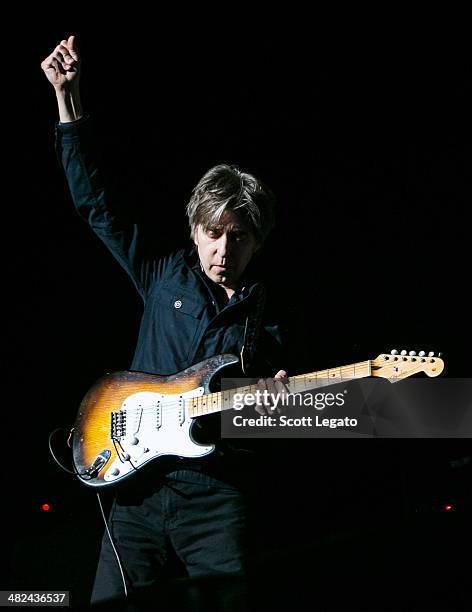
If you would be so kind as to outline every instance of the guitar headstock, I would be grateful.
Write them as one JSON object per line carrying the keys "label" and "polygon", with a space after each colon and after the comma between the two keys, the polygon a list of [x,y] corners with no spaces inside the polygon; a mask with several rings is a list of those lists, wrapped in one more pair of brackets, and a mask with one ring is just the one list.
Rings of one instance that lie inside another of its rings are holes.
{"label": "guitar headstock", "polygon": [[424,372],[430,377],[434,377],[440,375],[444,368],[444,362],[441,358],[441,353],[438,353],[436,357],[433,351],[427,354],[423,351],[416,352],[403,350],[399,353],[393,349],[390,354],[381,354],[375,359],[371,361],[371,375],[374,376],[386,378],[393,382],[409,377],[420,372]]}

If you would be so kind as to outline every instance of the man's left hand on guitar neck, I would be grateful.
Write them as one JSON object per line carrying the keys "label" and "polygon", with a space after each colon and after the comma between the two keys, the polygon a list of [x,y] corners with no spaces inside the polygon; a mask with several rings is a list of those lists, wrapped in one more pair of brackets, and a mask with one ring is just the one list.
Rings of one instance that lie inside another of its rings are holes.
{"label": "man's left hand on guitar neck", "polygon": [[[261,402],[255,403],[255,409],[258,414],[263,415],[273,415],[274,412],[280,414],[283,410],[283,401],[274,402],[272,398],[278,395],[279,397],[286,396],[289,392],[288,384],[289,380],[286,370],[279,370],[273,378],[260,379],[257,383],[256,388],[264,395],[261,395]],[[276,408],[273,408],[275,402]]]}

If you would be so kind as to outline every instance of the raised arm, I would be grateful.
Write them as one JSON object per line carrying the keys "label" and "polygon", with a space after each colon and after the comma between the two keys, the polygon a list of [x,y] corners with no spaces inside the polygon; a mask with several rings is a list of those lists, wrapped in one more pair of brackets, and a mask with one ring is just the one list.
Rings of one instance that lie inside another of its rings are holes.
{"label": "raised arm", "polygon": [[65,173],[74,204],[78,212],[87,222],[130,276],[140,294],[144,297],[152,281],[161,273],[165,261],[156,257],[152,249],[148,249],[142,228],[117,214],[117,205],[110,202],[117,195],[114,191],[112,196],[97,162],[97,149],[90,120],[82,109],[79,85],[81,73],[81,59],[75,36],[70,36],[67,40],[62,40],[48,57],[41,63],[41,67],[55,91],[59,114],[59,122],[56,128],[56,149]]}

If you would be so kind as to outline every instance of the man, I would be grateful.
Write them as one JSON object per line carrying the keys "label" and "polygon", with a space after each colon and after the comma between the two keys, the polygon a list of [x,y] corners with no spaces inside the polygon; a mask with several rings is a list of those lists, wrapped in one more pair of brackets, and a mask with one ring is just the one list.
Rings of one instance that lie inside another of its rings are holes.
{"label": "man", "polygon": [[[250,376],[268,376],[280,366],[280,333],[277,326],[265,324],[265,293],[263,285],[248,278],[248,267],[273,225],[273,195],[257,178],[230,166],[220,165],[209,170],[194,189],[187,209],[194,248],[159,257],[145,240],[141,227],[121,220],[109,202],[105,185],[95,160],[90,120],[82,110],[79,87],[81,62],[74,35],[59,44],[41,65],[56,94],[60,120],[56,128],[57,146],[76,208],[131,277],[144,302],[144,313],[131,370],[171,375],[221,352],[239,355],[242,374]],[[117,598],[130,589],[136,591],[156,584],[165,570],[168,555],[174,550],[190,577],[245,574],[247,564],[246,529],[246,503],[240,481],[244,452],[220,441],[216,451],[206,460],[174,460],[144,481],[135,476],[132,485],[118,488],[109,519],[112,543],[108,534],[104,536],[92,599],[95,603]],[[278,370],[274,378],[259,381],[260,387],[273,392],[283,390],[286,371]],[[270,407],[257,404],[256,411],[265,415]]]}

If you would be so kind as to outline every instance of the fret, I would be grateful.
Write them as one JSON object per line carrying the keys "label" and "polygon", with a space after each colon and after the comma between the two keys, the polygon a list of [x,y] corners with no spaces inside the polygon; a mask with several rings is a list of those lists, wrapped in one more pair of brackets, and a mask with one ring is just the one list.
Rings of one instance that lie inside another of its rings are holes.
{"label": "fret", "polygon": [[371,375],[371,369],[370,360],[366,361],[345,366],[323,370],[299,376],[290,377],[290,381],[289,388],[291,392],[302,392],[330,385],[343,381],[366,377]]}
{"label": "fret", "polygon": [[[289,377],[289,393],[298,393],[312,390],[340,382],[371,376],[371,361],[367,361],[329,369],[322,370],[302,375]],[[206,415],[233,408],[233,398],[235,394],[247,395],[256,393],[257,389],[257,385],[248,385],[243,387],[212,393],[187,400],[187,407],[190,417],[194,417]]]}

